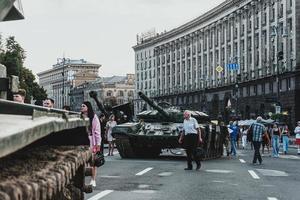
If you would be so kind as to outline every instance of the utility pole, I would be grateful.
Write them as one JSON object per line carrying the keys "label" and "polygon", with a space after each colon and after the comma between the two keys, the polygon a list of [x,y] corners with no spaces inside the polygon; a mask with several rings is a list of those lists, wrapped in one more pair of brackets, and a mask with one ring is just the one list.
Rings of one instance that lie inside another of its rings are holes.
{"label": "utility pole", "polygon": [[66,105],[65,104],[65,57],[63,57],[62,62],[63,66],[63,70],[62,74],[63,78],[63,82],[62,95],[63,95],[62,102],[62,106]]}

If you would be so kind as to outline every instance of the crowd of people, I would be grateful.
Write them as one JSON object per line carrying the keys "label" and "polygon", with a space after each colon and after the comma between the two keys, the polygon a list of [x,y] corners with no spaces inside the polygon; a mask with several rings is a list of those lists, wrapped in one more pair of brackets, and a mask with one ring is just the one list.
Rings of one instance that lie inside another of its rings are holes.
{"label": "crowd of people", "polygon": [[[98,117],[95,113],[91,103],[88,100],[82,103],[80,111],[82,115],[88,118],[90,122],[90,125],[88,129],[88,132],[90,144],[90,149],[94,158],[97,152],[103,152],[104,146],[104,139],[109,143],[108,150],[109,151],[108,156],[113,156],[114,146],[114,142],[115,138],[113,138],[112,133],[112,128],[117,125],[114,114],[109,115],[109,120],[106,120],[106,116],[102,113]],[[13,101],[24,104],[26,95],[26,90],[20,88],[17,92],[13,93]],[[92,171],[92,177],[90,183],[93,187],[96,187],[96,173],[97,171],[95,165],[92,160],[90,164]],[[55,100],[51,98],[47,98],[42,101],[42,106],[46,108],[52,109],[55,105]],[[62,110],[71,111],[70,106],[65,105]]]}
{"label": "crowd of people", "polygon": [[[292,132],[289,130],[288,125],[275,122],[271,124],[264,124],[262,117],[259,116],[253,124],[249,125],[245,125],[239,126],[237,121],[230,121],[226,129],[227,135],[225,143],[227,154],[227,156],[231,156],[235,157],[237,155],[236,151],[239,146],[239,141],[241,137],[242,149],[246,149],[248,147],[254,150],[253,164],[257,164],[257,159],[261,165],[262,161],[260,151],[260,147],[263,155],[265,152],[265,148],[267,148],[267,152],[270,153],[270,149],[272,148],[271,156],[275,158],[279,158],[280,146],[280,141],[282,141],[282,146],[283,154],[288,154],[289,150],[289,145],[290,137]],[[298,121],[297,126],[294,131],[296,137],[300,138],[300,121]],[[299,140],[296,140],[296,144],[298,144],[298,154],[300,154],[300,144]],[[228,147],[230,143],[230,148]]]}

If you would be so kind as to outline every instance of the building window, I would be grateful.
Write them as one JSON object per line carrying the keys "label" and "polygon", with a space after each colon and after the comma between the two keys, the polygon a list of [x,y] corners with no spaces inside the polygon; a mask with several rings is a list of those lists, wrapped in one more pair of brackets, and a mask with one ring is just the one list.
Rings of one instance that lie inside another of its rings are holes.
{"label": "building window", "polygon": [[113,96],[112,93],[112,91],[108,91],[106,95],[109,97]]}
{"label": "building window", "polygon": [[287,92],[288,91],[291,90],[291,78],[287,78],[286,87]]}
{"label": "building window", "polygon": [[273,93],[273,82],[270,82],[269,85],[269,89],[270,93]]}

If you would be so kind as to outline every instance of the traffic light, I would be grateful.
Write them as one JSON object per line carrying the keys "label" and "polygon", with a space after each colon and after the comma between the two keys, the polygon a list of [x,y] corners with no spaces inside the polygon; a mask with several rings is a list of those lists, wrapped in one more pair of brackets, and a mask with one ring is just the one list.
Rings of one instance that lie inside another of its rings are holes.
{"label": "traffic light", "polygon": [[278,61],[283,60],[283,51],[280,51],[277,53],[277,57]]}

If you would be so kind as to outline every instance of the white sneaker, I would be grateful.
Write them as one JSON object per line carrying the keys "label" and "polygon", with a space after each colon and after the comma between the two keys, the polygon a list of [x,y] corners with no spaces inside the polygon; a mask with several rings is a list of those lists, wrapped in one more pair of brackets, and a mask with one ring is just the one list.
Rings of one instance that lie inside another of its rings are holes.
{"label": "white sneaker", "polygon": [[91,185],[94,187],[96,187],[96,181],[95,180],[91,180],[90,182],[90,186]]}

